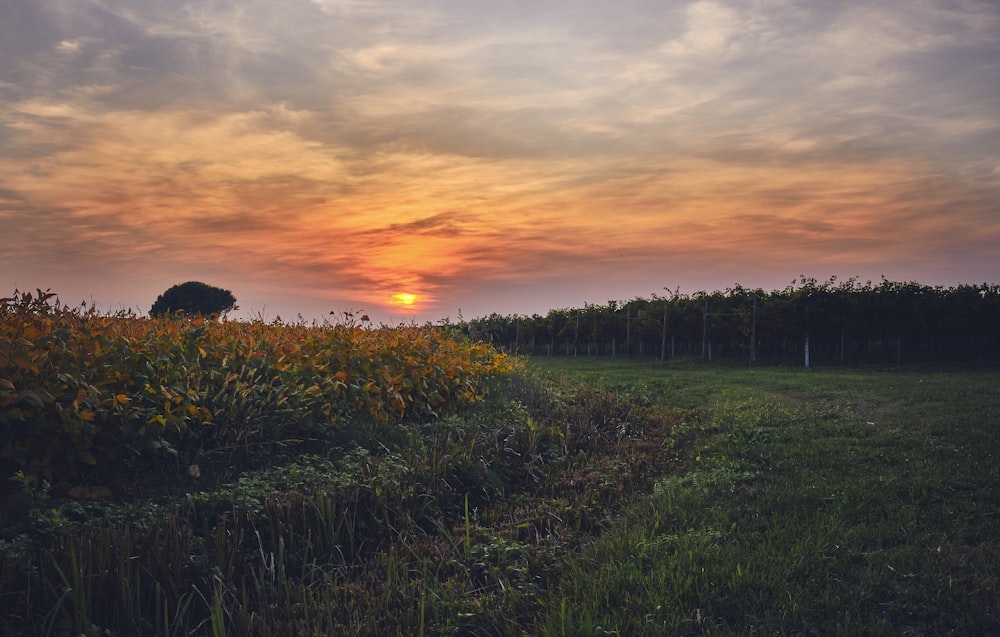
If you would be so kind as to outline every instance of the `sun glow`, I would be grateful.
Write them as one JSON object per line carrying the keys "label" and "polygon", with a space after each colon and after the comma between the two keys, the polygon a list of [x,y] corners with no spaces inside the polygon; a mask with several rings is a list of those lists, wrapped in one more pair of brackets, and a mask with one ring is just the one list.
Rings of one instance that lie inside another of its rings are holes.
{"label": "sun glow", "polygon": [[393,305],[405,307],[411,307],[416,303],[418,296],[411,293],[397,293],[392,296],[392,301]]}

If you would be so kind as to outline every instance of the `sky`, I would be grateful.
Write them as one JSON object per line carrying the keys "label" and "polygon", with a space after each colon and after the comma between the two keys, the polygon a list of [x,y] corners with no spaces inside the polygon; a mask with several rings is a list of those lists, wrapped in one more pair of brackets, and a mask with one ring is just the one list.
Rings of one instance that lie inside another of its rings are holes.
{"label": "sky", "polygon": [[657,294],[723,290],[734,285],[780,291],[799,277],[909,281],[932,285],[1000,282],[1000,3],[995,0],[600,0],[0,0],[0,293],[49,288],[65,303],[144,312],[171,285],[194,279],[230,290],[239,301],[235,317],[310,321],[357,311],[383,324],[533,313]]}

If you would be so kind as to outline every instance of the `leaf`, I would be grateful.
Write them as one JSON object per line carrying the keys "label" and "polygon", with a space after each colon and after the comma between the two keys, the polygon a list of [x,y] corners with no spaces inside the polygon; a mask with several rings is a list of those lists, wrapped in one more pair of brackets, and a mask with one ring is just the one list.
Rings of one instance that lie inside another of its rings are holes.
{"label": "leaf", "polygon": [[161,414],[156,414],[147,420],[148,424],[158,424],[165,427],[167,423],[166,418]]}

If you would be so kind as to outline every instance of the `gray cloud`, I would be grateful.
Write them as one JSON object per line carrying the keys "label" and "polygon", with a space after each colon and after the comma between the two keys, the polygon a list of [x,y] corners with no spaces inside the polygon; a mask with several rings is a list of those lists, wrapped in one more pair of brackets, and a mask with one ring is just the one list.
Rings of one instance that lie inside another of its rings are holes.
{"label": "gray cloud", "polygon": [[[133,271],[152,270],[151,259],[175,259],[180,269],[196,266],[200,249],[216,271],[277,282],[301,275],[303,290],[329,282],[332,297],[423,284],[441,300],[451,290],[469,290],[464,277],[510,282],[535,277],[581,283],[632,280],[634,270],[723,274],[749,259],[764,277],[766,260],[799,273],[805,260],[824,264],[885,263],[867,255],[877,248],[912,268],[915,252],[946,268],[949,256],[974,278],[982,278],[1000,223],[1000,10],[993,2],[872,3],[852,0],[818,3],[736,0],[582,2],[569,0],[439,3],[338,0],[163,2],[153,0],[5,2],[0,8],[0,215],[16,240],[0,265],[27,268],[44,250],[83,270],[104,254],[103,273],[127,263]],[[244,275],[227,261],[261,262]]]}

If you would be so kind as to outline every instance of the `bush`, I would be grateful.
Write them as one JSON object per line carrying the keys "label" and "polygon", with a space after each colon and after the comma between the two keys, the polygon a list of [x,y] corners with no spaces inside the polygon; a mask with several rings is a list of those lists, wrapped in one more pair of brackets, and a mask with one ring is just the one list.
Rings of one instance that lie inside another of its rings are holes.
{"label": "bush", "polygon": [[236,300],[230,291],[199,282],[192,281],[170,287],[158,297],[150,311],[150,315],[155,317],[182,311],[188,314],[208,315],[222,314],[231,310],[235,307]]}

